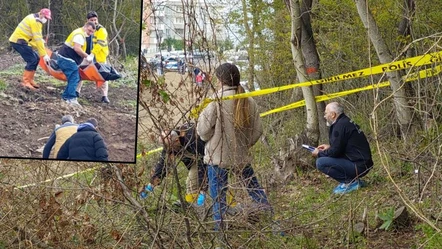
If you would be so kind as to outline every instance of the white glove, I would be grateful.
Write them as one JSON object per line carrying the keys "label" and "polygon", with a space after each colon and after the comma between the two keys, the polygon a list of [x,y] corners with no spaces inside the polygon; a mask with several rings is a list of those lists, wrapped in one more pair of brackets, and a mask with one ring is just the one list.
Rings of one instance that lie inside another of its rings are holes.
{"label": "white glove", "polygon": [[87,62],[91,63],[93,61],[94,55],[95,54],[89,54],[86,58]]}
{"label": "white glove", "polygon": [[50,61],[50,58],[47,54],[43,56],[43,60],[47,63],[51,62]]}

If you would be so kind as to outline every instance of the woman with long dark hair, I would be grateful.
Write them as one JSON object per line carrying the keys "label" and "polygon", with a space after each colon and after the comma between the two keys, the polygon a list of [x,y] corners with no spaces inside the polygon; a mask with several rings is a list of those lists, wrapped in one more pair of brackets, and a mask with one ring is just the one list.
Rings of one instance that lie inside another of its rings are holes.
{"label": "woman with long dark hair", "polygon": [[226,201],[227,181],[229,171],[240,178],[254,202],[260,203],[266,210],[271,210],[267,197],[264,191],[260,186],[255,176],[251,164],[253,158],[251,154],[250,149],[259,139],[262,134],[263,130],[257,104],[252,98],[245,98],[230,100],[221,100],[222,97],[243,93],[245,92],[243,88],[240,84],[240,73],[238,69],[235,65],[228,63],[224,63],[215,70],[215,74],[220,86],[220,90],[212,97],[217,100],[212,102],[202,111],[199,117],[197,127],[197,131],[202,140],[206,141],[204,162],[208,164],[208,173],[210,194],[214,202],[213,207],[214,214],[213,217],[216,223],[215,230],[223,229],[223,218],[227,208]]}

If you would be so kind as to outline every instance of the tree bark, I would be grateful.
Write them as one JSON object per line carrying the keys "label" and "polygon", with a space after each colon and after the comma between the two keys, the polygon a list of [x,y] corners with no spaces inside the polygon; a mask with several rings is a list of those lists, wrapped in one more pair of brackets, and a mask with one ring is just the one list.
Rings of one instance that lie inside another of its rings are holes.
{"label": "tree bark", "polygon": [[[297,78],[300,83],[308,81],[307,75],[305,67],[304,60],[301,50],[302,45],[303,46],[301,37],[302,33],[302,26],[300,6],[299,0],[285,0],[290,13],[291,25],[291,48],[294,65],[297,73]],[[319,131],[317,110],[316,106],[315,97],[313,93],[312,87],[302,87],[303,96],[305,100],[306,106],[306,114],[307,120],[305,133],[309,141],[313,143],[318,141],[319,135]]]}
{"label": "tree bark", "polygon": [[[409,45],[413,40],[411,31],[412,25],[412,20],[415,14],[415,4],[414,0],[404,0],[403,16],[398,26],[398,43],[399,51],[401,51],[401,56],[407,58],[412,57],[417,55],[414,47]],[[406,96],[415,96],[415,91],[412,84],[407,84],[403,87],[405,87]],[[401,75],[405,74],[404,70],[401,70]]]}
{"label": "tree bark", "polygon": [[[302,53],[305,60],[306,72],[309,80],[317,80],[322,78],[320,71],[320,61],[316,45],[313,34],[311,22],[310,13],[312,7],[313,1],[311,0],[303,0],[301,6],[301,16],[302,26],[301,45]],[[326,125],[325,119],[323,117],[323,112],[325,109],[325,102],[316,102],[320,139],[322,141],[326,141],[328,138],[328,128]],[[313,92],[314,96],[322,95],[323,91],[323,87],[321,83],[320,85],[313,85]]]}
{"label": "tree bark", "polygon": [[[404,3],[403,16],[399,24],[398,28],[398,32],[400,37],[399,42],[400,40],[400,47],[404,47],[412,41],[411,32],[412,20],[415,14],[415,1],[413,0],[404,0]],[[411,57],[415,56],[414,51],[413,49],[408,49],[404,52],[406,52],[405,56],[407,57]]]}
{"label": "tree bark", "polygon": [[[382,64],[392,62],[394,59],[392,55],[380,33],[376,23],[368,7],[366,0],[355,0],[356,5],[358,13],[364,26],[367,30],[370,39],[375,49],[379,59]],[[393,92],[393,96],[396,115],[399,124],[402,137],[405,141],[407,132],[411,122],[411,111],[408,107],[405,90],[401,85],[401,78],[399,72],[395,71],[396,72],[387,72],[386,74],[391,85]]]}
{"label": "tree bark", "polygon": [[[254,70],[255,58],[254,54],[255,40],[254,32],[253,31],[249,24],[249,21],[247,8],[247,4],[246,0],[241,0],[242,6],[243,18],[244,16],[243,22],[247,37],[248,43],[247,53],[248,53],[248,85],[249,89],[253,89],[250,87],[254,86],[253,81],[254,83],[254,74],[255,76]],[[255,20],[259,17],[256,17],[257,13],[252,12],[253,20]]]}

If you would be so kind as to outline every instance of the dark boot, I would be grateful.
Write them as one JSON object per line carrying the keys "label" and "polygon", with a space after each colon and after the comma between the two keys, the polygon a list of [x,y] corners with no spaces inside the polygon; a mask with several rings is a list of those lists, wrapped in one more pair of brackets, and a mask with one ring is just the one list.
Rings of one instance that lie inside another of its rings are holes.
{"label": "dark boot", "polygon": [[110,103],[110,102],[107,96],[102,96],[101,101],[103,103]]}

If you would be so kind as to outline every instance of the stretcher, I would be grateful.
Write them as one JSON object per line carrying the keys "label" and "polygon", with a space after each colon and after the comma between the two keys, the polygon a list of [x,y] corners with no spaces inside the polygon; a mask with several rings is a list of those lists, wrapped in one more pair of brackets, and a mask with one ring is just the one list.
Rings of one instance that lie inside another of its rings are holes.
{"label": "stretcher", "polygon": [[[92,81],[96,82],[97,87],[101,87],[102,84],[107,80],[114,80],[122,77],[111,67],[104,68],[106,66],[98,63],[92,63],[87,65],[79,67],[79,72],[81,80],[85,80]],[[50,75],[51,75],[55,78],[63,81],[67,81],[65,74],[61,70],[57,69],[56,60],[56,56],[50,49],[46,48],[46,51],[51,60],[49,64],[44,61],[43,56],[40,59],[39,63],[40,67]],[[106,77],[102,76],[103,70],[105,70],[104,75],[105,73]],[[103,69],[101,73],[100,72],[101,67]]]}

